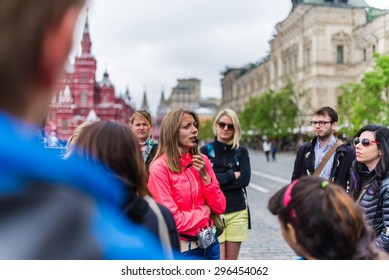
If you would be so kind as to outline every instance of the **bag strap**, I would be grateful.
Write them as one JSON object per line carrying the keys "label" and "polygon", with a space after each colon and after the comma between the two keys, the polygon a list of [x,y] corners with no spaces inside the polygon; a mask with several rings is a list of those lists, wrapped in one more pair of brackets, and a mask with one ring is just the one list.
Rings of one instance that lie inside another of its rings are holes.
{"label": "bag strap", "polygon": [[150,207],[150,208],[154,213],[156,216],[158,220],[158,227],[159,237],[163,245],[163,249],[168,259],[173,259],[172,245],[171,244],[168,229],[164,218],[157,204],[154,200],[154,199],[149,196],[145,195],[144,198],[148,203]]}
{"label": "bag strap", "polygon": [[328,161],[332,156],[338,147],[344,143],[340,140],[338,140],[331,148],[326,154],[319,164],[316,170],[314,171],[313,176],[319,176],[321,172],[327,163]]}
{"label": "bag strap", "polygon": [[368,185],[369,186],[364,187],[356,201],[358,204],[360,202],[363,196],[366,192],[368,187],[370,186]]}
{"label": "bag strap", "polygon": [[246,204],[248,215],[248,229],[249,229],[253,228],[251,226],[251,217],[250,210],[248,202],[248,199],[246,187],[244,189],[243,187],[244,197],[245,195]]}
{"label": "bag strap", "polygon": [[372,180],[366,185],[363,188],[361,192],[356,201],[358,203],[360,202],[363,196],[366,192],[368,188],[372,185],[372,182],[374,181],[374,177],[373,180]]}

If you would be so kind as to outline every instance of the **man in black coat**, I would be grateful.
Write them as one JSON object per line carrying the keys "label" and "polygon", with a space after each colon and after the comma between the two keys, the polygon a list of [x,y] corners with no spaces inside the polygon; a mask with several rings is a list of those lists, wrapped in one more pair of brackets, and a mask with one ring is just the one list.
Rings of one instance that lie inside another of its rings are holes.
{"label": "man in black coat", "polygon": [[[309,142],[304,144],[298,149],[292,176],[292,181],[306,175],[313,175],[318,166],[325,156],[338,141],[334,135],[334,132],[338,124],[338,116],[336,111],[330,107],[323,107],[315,112],[310,123],[314,129],[315,137]],[[352,146],[348,143],[343,143],[338,146],[326,163],[320,173],[315,175],[322,177],[340,185],[347,191],[348,183],[350,176],[350,168],[355,157],[355,152]]]}

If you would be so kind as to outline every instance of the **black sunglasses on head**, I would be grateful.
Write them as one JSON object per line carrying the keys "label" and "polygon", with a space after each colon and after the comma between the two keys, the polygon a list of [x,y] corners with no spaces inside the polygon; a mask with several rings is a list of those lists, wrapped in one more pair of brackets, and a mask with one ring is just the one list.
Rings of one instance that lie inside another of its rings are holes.
{"label": "black sunglasses on head", "polygon": [[379,142],[365,138],[361,139],[358,137],[357,136],[354,140],[354,146],[356,146],[360,143],[363,145],[361,146],[367,147],[371,145],[373,143],[378,145],[379,143]]}

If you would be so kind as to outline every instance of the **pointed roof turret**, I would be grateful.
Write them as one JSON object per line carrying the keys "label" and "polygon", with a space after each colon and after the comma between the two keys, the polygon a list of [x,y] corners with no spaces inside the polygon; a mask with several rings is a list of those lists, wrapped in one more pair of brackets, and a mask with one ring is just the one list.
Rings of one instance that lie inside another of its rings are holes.
{"label": "pointed roof turret", "polygon": [[62,96],[60,96],[60,103],[64,104],[65,103],[69,104],[73,102],[73,100],[69,85],[66,85],[66,86],[62,94]]}
{"label": "pointed roof turret", "polygon": [[125,93],[125,99],[129,101],[131,100],[130,91],[129,92],[129,88],[127,85]]}
{"label": "pointed roof turret", "polygon": [[162,85],[161,92],[161,96],[160,101],[158,107],[159,108],[163,108],[168,106],[167,100],[165,98],[164,88]]}
{"label": "pointed roof turret", "polygon": [[88,15],[88,11],[87,9],[86,19],[85,21],[83,35],[81,43],[82,49],[82,55],[90,55],[91,53],[91,46],[92,44],[90,39],[89,28]]}
{"label": "pointed roof turret", "polygon": [[100,82],[100,86],[103,87],[111,87],[112,85],[112,84],[109,78],[109,75],[106,69],[103,75],[103,80]]}
{"label": "pointed roof turret", "polygon": [[146,86],[145,85],[144,90],[143,99],[142,104],[140,109],[143,109],[149,111],[149,108],[147,98]]}
{"label": "pointed roof turret", "polygon": [[162,85],[161,94],[160,104],[164,104],[165,103],[164,90],[163,86]]}
{"label": "pointed roof turret", "polygon": [[85,120],[85,122],[92,122],[99,121],[100,119],[97,115],[93,109],[91,109],[87,116]]}

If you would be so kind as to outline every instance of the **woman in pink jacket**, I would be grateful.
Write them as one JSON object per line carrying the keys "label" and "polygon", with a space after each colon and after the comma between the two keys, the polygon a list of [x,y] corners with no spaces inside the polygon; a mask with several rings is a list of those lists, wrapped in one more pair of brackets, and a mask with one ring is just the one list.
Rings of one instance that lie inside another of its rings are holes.
{"label": "woman in pink jacket", "polygon": [[220,259],[220,247],[215,232],[214,224],[210,216],[212,212],[219,215],[225,211],[226,199],[220,188],[209,159],[198,151],[198,136],[199,121],[197,113],[183,109],[177,109],[167,114],[163,120],[161,125],[158,151],[151,165],[148,186],[155,200],[169,208],[173,215],[180,237],[181,252],[185,257],[203,259]]}

